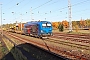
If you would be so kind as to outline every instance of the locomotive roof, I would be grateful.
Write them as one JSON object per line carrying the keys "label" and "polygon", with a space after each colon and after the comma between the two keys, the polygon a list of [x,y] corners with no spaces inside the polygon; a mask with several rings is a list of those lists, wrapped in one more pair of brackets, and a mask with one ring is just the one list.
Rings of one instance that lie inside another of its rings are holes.
{"label": "locomotive roof", "polygon": [[46,23],[50,21],[31,21],[32,22],[27,22],[27,24],[35,23],[36,24],[41,23],[45,23],[46,22]]}
{"label": "locomotive roof", "polygon": [[31,25],[40,24],[41,23],[45,23],[49,22],[50,23],[49,21],[30,21],[32,22],[28,22],[23,26]]}

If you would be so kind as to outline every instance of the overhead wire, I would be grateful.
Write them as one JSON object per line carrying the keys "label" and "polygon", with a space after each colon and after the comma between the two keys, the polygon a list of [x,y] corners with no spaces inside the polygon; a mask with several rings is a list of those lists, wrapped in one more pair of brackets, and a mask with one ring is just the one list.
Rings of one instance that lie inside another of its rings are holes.
{"label": "overhead wire", "polygon": [[[90,0],[86,0],[72,5],[71,6],[71,7],[84,3],[86,3],[88,1],[90,1]],[[58,10],[62,10],[68,8],[68,6],[64,7],[59,9]],[[55,11],[54,10],[54,12],[55,12]],[[57,11],[57,10],[56,10],[56,11]]]}
{"label": "overhead wire", "polygon": [[54,0],[50,0],[44,3],[45,4],[40,5],[37,7],[31,10],[33,10],[37,9],[47,4],[52,1]]}
{"label": "overhead wire", "polygon": [[[56,0],[58,1],[55,1],[50,4],[47,5],[49,6],[58,2],[59,1],[61,0]],[[51,13],[53,11],[48,11]],[[43,14],[45,14],[44,12]],[[39,11],[38,10],[38,12],[39,12]]]}
{"label": "overhead wire", "polygon": [[[6,6],[13,2],[13,0],[10,1],[5,4],[2,4]],[[4,7],[6,8],[1,8],[4,10],[8,9],[8,7]]]}
{"label": "overhead wire", "polygon": [[[41,5],[40,5],[37,7],[33,9],[32,9],[32,11],[43,6],[44,5],[52,1],[52,0],[50,0]],[[72,6],[78,5],[78,4],[85,3],[85,2],[90,1],[90,0],[87,0],[72,5]],[[14,6],[18,5],[23,2],[24,0],[22,0],[13,6],[11,8],[14,8]],[[68,6],[64,7],[60,9],[65,9],[68,8]],[[51,4],[55,3],[58,1],[54,2]],[[9,1],[12,2],[13,0]],[[10,9],[10,8],[9,9]]]}
{"label": "overhead wire", "polygon": [[[12,6],[8,9],[12,9],[16,7],[14,6],[17,6],[24,1],[26,0],[21,0],[20,2],[14,3],[16,4]],[[10,3],[9,2],[9,4],[10,4]]]}
{"label": "overhead wire", "polygon": [[90,1],[90,0],[85,0],[83,1],[82,1],[78,3],[71,5],[74,6],[78,5],[84,3],[85,3],[89,1]]}
{"label": "overhead wire", "polygon": [[[41,7],[51,2],[52,1],[54,0],[50,0],[40,5],[33,9],[32,10],[32,11]],[[31,11],[26,11],[29,12]],[[24,15],[25,15],[25,14],[24,13]]]}
{"label": "overhead wire", "polygon": [[[44,3],[45,4],[40,5],[33,9],[32,10],[32,11],[37,9],[47,4],[53,0],[50,0]],[[79,5],[88,1],[90,1],[90,0],[85,0],[83,1],[82,1],[72,5],[72,7],[75,6]],[[60,9],[58,9],[58,11],[63,11],[61,10],[65,9],[69,7],[67,6],[65,7],[64,7]],[[18,5],[24,1],[25,0],[23,0],[13,6],[11,7],[14,8],[14,6]],[[57,10],[54,10],[54,12],[52,11],[48,11],[48,12],[55,13]],[[57,2],[54,2],[51,4],[55,3]],[[44,12],[43,15],[45,14]],[[40,11],[39,12],[40,14]],[[25,14],[24,13],[24,15],[25,15]]]}
{"label": "overhead wire", "polygon": [[28,0],[28,2],[23,5],[21,5],[23,6],[18,9],[21,9],[25,7],[25,6],[29,4],[31,0],[30,1]]}
{"label": "overhead wire", "polygon": [[[83,3],[85,3],[89,1],[90,1],[90,0],[86,0],[82,1],[72,5],[72,7],[79,5]],[[64,7],[60,9],[57,9],[60,11],[61,10],[62,12],[63,9],[67,9],[69,7],[67,6],[65,7]],[[54,10],[54,12],[52,10],[52,14],[53,13],[57,12],[57,10]],[[44,15],[44,14],[43,13],[43,15]]]}
{"label": "overhead wire", "polygon": [[21,0],[21,1],[16,4],[18,5],[24,1],[26,0]]}
{"label": "overhead wire", "polygon": [[[7,9],[10,10],[14,8],[16,8],[14,7],[18,5],[24,1],[26,0],[22,0],[16,3],[12,6],[6,9],[7,8],[4,9],[2,9],[6,11]],[[12,0],[5,5],[6,6],[8,4],[10,4],[15,0]]]}
{"label": "overhead wire", "polygon": [[[86,3],[87,1],[90,1],[90,0],[86,0],[72,5],[72,8],[73,6],[79,5],[83,3]],[[90,10],[90,9],[86,9],[81,11],[81,10],[73,13],[82,12],[82,11]],[[61,9],[65,9],[66,7]],[[67,7],[67,8],[69,8]]]}
{"label": "overhead wire", "polygon": [[88,9],[87,9],[76,11],[74,12],[75,14],[79,12],[90,10],[90,8]]}
{"label": "overhead wire", "polygon": [[12,2],[14,0],[10,0],[9,2],[4,5],[6,6]]}
{"label": "overhead wire", "polygon": [[[88,1],[90,1],[90,0],[86,0],[82,1],[78,3],[72,5],[72,7],[78,5],[83,4],[81,3],[86,3]],[[53,0],[49,0],[49,1],[33,9],[32,10],[32,11],[39,8],[48,3],[52,1]],[[65,7],[64,7],[60,9],[57,9],[60,11],[64,10],[62,9],[67,9],[69,7],[67,6]],[[57,10],[54,10],[54,12],[52,11],[48,11],[51,13],[55,13]],[[40,16],[45,15],[45,13],[44,13]],[[51,4],[55,3],[57,2],[54,2]],[[38,13],[40,12],[39,10]]]}

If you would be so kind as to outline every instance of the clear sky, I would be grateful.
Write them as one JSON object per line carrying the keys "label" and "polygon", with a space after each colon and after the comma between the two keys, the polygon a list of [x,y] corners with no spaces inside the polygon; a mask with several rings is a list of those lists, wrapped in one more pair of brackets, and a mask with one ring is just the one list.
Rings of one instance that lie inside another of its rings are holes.
{"label": "clear sky", "polygon": [[[58,21],[67,20],[68,22],[68,0],[0,0],[0,5],[1,3],[0,7],[2,6],[2,9],[0,8],[0,12],[1,10],[2,10],[2,23],[4,24],[11,23],[15,23],[16,21],[20,22],[23,21],[21,22],[26,22],[31,21],[32,18],[34,21],[42,20],[51,21]],[[71,4],[72,8],[71,6],[72,12],[72,20],[80,20],[82,16],[82,19],[85,19],[90,18],[90,0],[69,0],[71,1]],[[0,17],[1,15],[1,11],[0,13]],[[1,21],[1,17],[0,18]]]}

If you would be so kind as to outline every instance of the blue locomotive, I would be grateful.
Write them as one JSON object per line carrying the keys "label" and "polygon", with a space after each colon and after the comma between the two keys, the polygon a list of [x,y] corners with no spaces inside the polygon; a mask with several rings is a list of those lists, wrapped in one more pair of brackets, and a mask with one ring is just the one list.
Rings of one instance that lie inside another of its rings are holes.
{"label": "blue locomotive", "polygon": [[32,36],[39,37],[43,38],[41,37],[47,37],[52,35],[52,26],[51,22],[47,21],[32,21],[30,22],[26,22],[28,23],[24,24],[24,26],[23,30],[24,34],[28,34]]}

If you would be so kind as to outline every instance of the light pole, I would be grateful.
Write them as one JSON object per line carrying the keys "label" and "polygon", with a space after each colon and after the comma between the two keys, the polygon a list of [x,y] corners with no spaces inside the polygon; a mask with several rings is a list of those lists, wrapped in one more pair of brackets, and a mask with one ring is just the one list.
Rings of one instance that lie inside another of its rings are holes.
{"label": "light pole", "polygon": [[21,16],[21,32],[22,30],[22,14],[20,14]]}
{"label": "light pole", "polygon": [[2,24],[2,4],[0,4],[1,6],[1,31],[3,37],[3,33]]}

